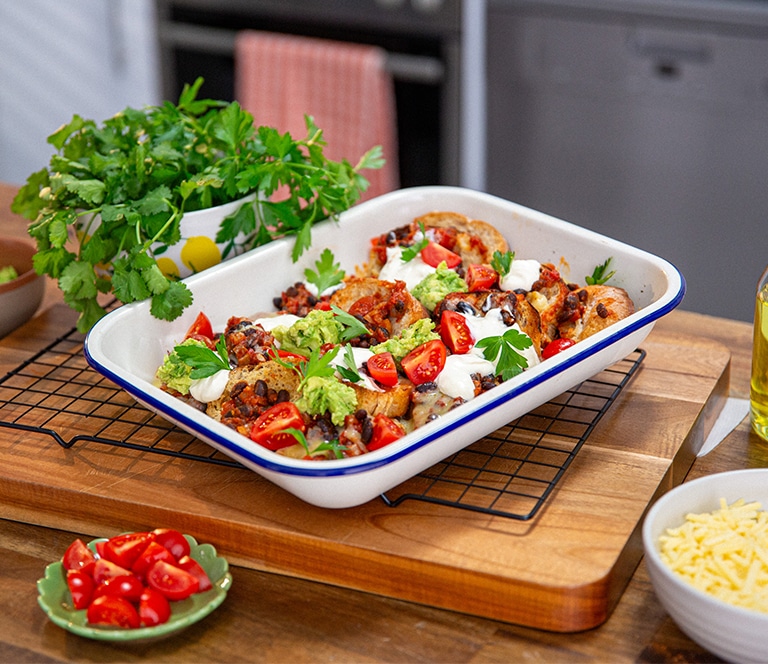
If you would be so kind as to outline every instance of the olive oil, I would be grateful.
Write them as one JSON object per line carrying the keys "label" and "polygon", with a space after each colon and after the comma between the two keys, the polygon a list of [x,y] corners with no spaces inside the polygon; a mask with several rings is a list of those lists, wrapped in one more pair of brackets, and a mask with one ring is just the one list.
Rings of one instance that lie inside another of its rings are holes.
{"label": "olive oil", "polygon": [[750,396],[751,410],[751,421],[752,427],[763,439],[768,440],[768,269],[760,282],[757,294],[755,309],[753,349]]}

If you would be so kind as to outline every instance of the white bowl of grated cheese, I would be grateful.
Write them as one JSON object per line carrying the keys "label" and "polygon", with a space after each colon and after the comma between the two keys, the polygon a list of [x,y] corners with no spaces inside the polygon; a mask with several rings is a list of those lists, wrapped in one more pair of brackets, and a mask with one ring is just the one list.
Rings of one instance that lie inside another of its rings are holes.
{"label": "white bowl of grated cheese", "polygon": [[712,653],[730,662],[765,662],[768,651],[768,467],[719,473],[687,482],[666,493],[651,508],[644,521],[643,534],[645,560],[654,589],[662,604],[684,633]]}

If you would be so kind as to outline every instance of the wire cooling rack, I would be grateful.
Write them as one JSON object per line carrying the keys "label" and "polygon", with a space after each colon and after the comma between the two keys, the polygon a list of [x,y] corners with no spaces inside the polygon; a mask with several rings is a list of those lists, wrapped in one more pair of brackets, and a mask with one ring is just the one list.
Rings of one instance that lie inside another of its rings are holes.
{"label": "wire cooling rack", "polygon": [[[417,500],[523,520],[531,519],[544,503],[587,438],[641,364],[646,352],[638,349],[625,359],[392,490],[380,497],[393,508],[406,500]],[[138,404],[131,396],[89,366],[83,354],[83,336],[73,329],[0,378],[0,426],[48,435],[66,449],[84,441],[244,469],[242,465]]]}

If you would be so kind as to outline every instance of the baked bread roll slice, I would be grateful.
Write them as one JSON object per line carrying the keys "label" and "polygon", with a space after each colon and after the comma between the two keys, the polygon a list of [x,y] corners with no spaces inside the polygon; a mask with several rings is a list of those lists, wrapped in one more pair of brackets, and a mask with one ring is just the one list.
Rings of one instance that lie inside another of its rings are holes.
{"label": "baked bread roll slice", "polygon": [[380,413],[392,418],[401,417],[406,414],[410,405],[410,398],[413,391],[413,385],[408,381],[401,380],[398,384],[381,392],[370,390],[355,384],[348,383],[356,392],[358,407],[367,411],[368,415],[372,417]]}
{"label": "baked bread roll slice", "polygon": [[635,310],[634,303],[624,289],[615,286],[605,285],[588,285],[575,291],[574,294],[581,303],[581,315],[558,325],[560,336],[578,341],[582,340],[631,315]]}

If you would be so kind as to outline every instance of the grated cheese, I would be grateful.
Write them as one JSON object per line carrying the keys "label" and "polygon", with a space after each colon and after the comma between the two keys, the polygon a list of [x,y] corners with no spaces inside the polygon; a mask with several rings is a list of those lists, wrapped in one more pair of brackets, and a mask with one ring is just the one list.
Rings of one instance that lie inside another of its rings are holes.
{"label": "grated cheese", "polygon": [[768,512],[763,511],[759,502],[746,502],[742,499],[728,505],[725,499],[720,499],[720,509],[708,513],[688,514],[682,527],[668,529],[660,538],[661,558],[676,574],[695,587],[733,605],[768,613]]}

